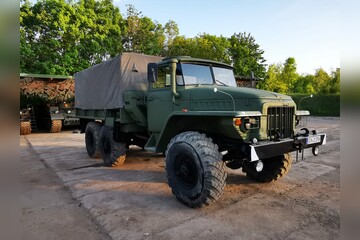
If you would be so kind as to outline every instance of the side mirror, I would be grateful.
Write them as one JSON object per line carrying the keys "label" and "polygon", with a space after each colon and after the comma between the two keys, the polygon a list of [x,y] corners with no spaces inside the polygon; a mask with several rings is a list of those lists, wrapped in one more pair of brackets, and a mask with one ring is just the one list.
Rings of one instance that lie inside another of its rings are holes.
{"label": "side mirror", "polygon": [[157,64],[155,63],[149,63],[148,66],[148,71],[147,76],[148,74],[148,81],[150,82],[154,82],[154,84],[157,80]]}

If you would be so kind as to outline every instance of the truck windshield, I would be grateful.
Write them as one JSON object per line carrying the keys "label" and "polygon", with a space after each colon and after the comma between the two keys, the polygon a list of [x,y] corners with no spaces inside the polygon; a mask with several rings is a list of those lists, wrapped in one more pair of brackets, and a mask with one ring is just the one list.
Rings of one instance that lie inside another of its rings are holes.
{"label": "truck windshield", "polygon": [[219,67],[213,67],[213,70],[216,84],[219,85],[237,87],[234,75],[232,69],[223,68]]}
{"label": "truck windshield", "polygon": [[211,72],[210,66],[201,65],[189,64],[183,63],[181,65],[183,76],[185,86],[186,85],[198,84],[207,85],[211,85],[213,84],[213,80]]}
{"label": "truck windshield", "polygon": [[180,73],[177,72],[177,85],[213,85],[215,81],[217,85],[226,86],[231,86],[236,87],[236,83],[234,75],[232,69],[225,68],[219,67],[212,67],[212,70],[214,74],[215,79],[214,80],[211,71],[211,66],[193,64],[182,63],[181,68],[183,77],[182,79]]}

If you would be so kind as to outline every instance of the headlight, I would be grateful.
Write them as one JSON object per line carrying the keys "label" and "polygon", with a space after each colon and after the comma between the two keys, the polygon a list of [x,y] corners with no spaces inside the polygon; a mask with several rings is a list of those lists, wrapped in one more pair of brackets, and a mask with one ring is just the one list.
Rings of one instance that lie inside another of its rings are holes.
{"label": "headlight", "polygon": [[259,118],[257,117],[244,117],[242,118],[233,118],[233,122],[235,126],[240,127],[240,129],[242,132],[246,132],[250,130],[251,129],[259,128]]}
{"label": "headlight", "polygon": [[60,112],[58,111],[57,109],[55,112],[56,114]]}
{"label": "headlight", "polygon": [[67,113],[71,113],[71,110],[68,110]]}
{"label": "headlight", "polygon": [[20,114],[23,114],[22,110],[21,112],[20,110]]}

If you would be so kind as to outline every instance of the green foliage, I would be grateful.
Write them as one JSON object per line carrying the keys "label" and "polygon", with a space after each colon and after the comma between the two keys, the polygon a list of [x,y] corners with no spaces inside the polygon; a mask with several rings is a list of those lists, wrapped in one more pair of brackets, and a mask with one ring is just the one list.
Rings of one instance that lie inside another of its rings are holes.
{"label": "green foliage", "polygon": [[118,8],[113,5],[113,0],[39,0],[32,4],[29,0],[20,0],[20,71],[30,73],[70,75],[115,56],[124,51],[129,51],[152,55],[170,56],[183,55],[219,61],[233,65],[237,75],[250,76],[252,71],[259,80],[258,88],[287,94],[291,93],[318,94],[340,93],[340,68],[336,69],[330,75],[320,68],[315,73],[301,76],[297,73],[295,58],[289,57],[284,63],[272,64],[266,69],[266,61],[263,56],[264,52],[251,34],[245,32],[241,33],[236,33],[229,37],[212,35],[204,33],[192,38],[179,35],[179,28],[175,21],[170,20],[163,26],[157,22],[145,16],[132,5],[127,5],[127,16],[124,20]]}
{"label": "green foliage", "polygon": [[297,94],[293,95],[290,95],[301,110],[309,110],[311,115],[314,116],[340,116],[340,95],[338,94],[324,94],[313,95],[313,98],[307,98],[302,100],[300,107],[299,104],[300,100],[305,97],[306,97],[310,96],[307,94]]}
{"label": "green foliage", "polygon": [[340,68],[337,68],[336,70],[332,72],[331,85],[330,89],[330,93],[336,94],[340,94]]}
{"label": "green foliage", "polygon": [[113,6],[112,0],[81,0],[77,2],[62,0],[39,0],[33,6],[26,0],[20,5],[20,70],[23,72],[49,74],[71,75],[76,72],[114,56],[122,51],[121,41],[123,29],[122,18],[118,8]]}
{"label": "green foliage", "polygon": [[222,36],[218,37],[214,35],[206,34],[205,33],[192,38],[186,38],[183,36],[178,36],[173,39],[172,44],[168,46],[168,50],[165,53],[166,55],[171,56],[182,55],[214,60],[230,64],[231,62],[230,57],[228,53],[229,44],[228,39]]}
{"label": "green foliage", "polygon": [[259,82],[258,88],[270,91],[286,94],[340,94],[340,68],[338,68],[329,75],[328,73],[321,68],[317,69],[314,75],[309,74],[305,75],[299,75],[296,70],[296,63],[295,58],[289,57],[284,64],[273,64],[269,66],[264,79]]}
{"label": "green foliage", "polygon": [[[150,18],[142,16],[142,13],[136,9],[133,5],[127,5],[127,14],[126,25],[127,29],[126,34],[124,40],[124,45],[125,51],[129,51],[153,55],[160,55],[161,52],[164,45],[165,38],[164,34],[164,30],[161,24],[152,21]],[[166,26],[169,28],[172,26]]]}
{"label": "green foliage", "polygon": [[258,87],[261,89],[267,89],[265,90],[281,93],[285,93],[288,91],[288,87],[286,83],[282,81],[281,75],[283,71],[283,66],[280,64],[271,64],[268,68],[268,70],[265,79],[259,83]]}
{"label": "green foliage", "polygon": [[296,70],[296,63],[295,58],[291,57],[290,57],[285,61],[284,65],[282,73],[281,71],[280,80],[281,82],[286,84],[289,93],[290,92],[294,92],[294,88],[297,81],[299,77]]}
{"label": "green foliage", "polygon": [[229,54],[233,62],[233,65],[235,69],[235,74],[243,76],[250,76],[252,71],[256,77],[260,78],[264,78],[266,74],[265,61],[266,61],[263,56],[264,50],[260,49],[260,46],[255,42],[255,38],[248,33],[244,32],[245,33],[241,33],[235,34],[229,38],[230,46],[229,50]]}

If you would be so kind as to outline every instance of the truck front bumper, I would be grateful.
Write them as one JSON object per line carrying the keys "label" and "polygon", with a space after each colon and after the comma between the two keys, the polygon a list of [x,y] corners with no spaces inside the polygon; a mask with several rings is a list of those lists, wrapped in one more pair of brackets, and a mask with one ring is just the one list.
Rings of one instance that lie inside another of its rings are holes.
{"label": "truck front bumper", "polygon": [[285,153],[302,150],[308,148],[312,148],[317,146],[326,144],[326,133],[315,133],[317,134],[301,135],[294,138],[283,139],[276,141],[259,141],[258,143],[249,145],[248,151],[250,161],[256,161],[280,155]]}

